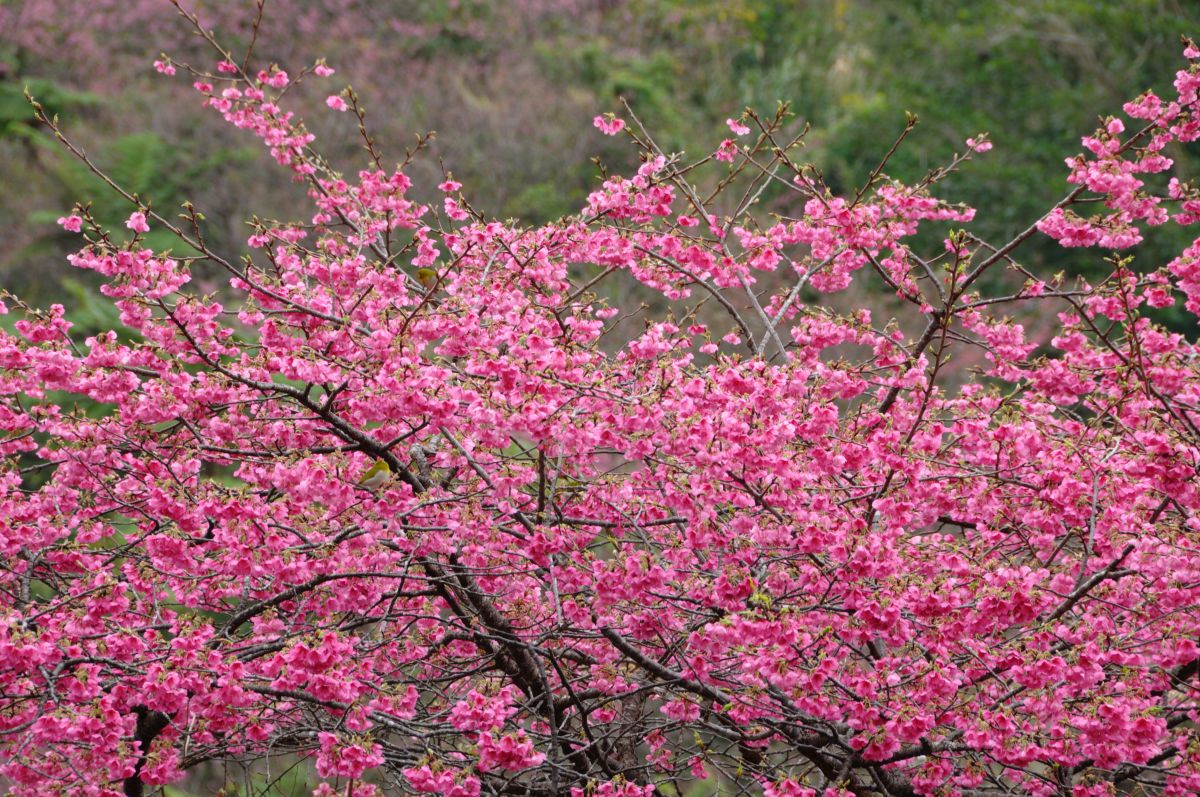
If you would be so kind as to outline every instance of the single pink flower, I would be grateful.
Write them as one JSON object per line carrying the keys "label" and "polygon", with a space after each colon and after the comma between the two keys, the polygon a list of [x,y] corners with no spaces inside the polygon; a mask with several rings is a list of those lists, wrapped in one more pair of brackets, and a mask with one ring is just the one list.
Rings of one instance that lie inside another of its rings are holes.
{"label": "single pink flower", "polygon": [[81,232],[83,219],[80,216],[74,214],[67,216],[58,218],[57,223],[69,232],[76,233]]}
{"label": "single pink flower", "polygon": [[726,122],[732,132],[739,136],[750,134],[750,128],[737,119],[730,118],[726,120]]}
{"label": "single pink flower", "polygon": [[136,233],[144,233],[149,231],[149,227],[147,221],[145,213],[141,211],[137,211],[132,213],[126,222],[125,226]]}

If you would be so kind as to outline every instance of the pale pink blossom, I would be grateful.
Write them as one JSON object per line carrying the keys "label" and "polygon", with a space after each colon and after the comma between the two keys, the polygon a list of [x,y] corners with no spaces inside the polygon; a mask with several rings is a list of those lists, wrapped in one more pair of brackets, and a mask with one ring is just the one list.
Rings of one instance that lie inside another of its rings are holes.
{"label": "pale pink blossom", "polygon": [[750,133],[750,128],[739,120],[732,118],[726,119],[726,124],[735,135],[740,136],[746,135]]}

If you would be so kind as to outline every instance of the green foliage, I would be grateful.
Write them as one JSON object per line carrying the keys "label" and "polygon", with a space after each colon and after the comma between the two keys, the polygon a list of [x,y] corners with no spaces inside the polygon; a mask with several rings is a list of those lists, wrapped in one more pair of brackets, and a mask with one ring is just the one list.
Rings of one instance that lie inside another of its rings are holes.
{"label": "green foliage", "polygon": [[[12,274],[7,285],[38,304],[65,300],[64,291],[77,300],[71,285],[80,285],[53,275],[49,280],[42,279],[46,262],[61,261],[65,253],[78,247],[79,237],[58,228],[55,221],[75,204],[88,205],[91,214],[118,242],[130,234],[123,224],[134,208],[127,199],[115,192],[83,163],[66,153],[44,134],[34,132],[29,141],[40,157],[49,192],[55,197],[55,210],[35,210],[24,214],[27,228],[43,232],[11,255],[3,267]],[[188,150],[177,148],[155,133],[143,132],[120,136],[90,155],[117,184],[169,218],[200,184],[225,165],[245,162],[257,156],[256,150],[250,146],[220,150],[205,159],[193,158]],[[142,235],[143,245],[158,251],[169,251],[178,257],[197,254],[162,227],[152,224],[150,232]]]}
{"label": "green foliage", "polygon": [[[246,777],[237,779],[229,778],[217,792],[218,797],[307,797],[313,788],[311,767],[306,761],[297,759],[290,762],[277,758],[275,774],[271,775],[259,772],[250,773]],[[201,797],[197,793],[176,787],[168,786],[162,790],[162,797]],[[279,760],[285,761],[281,768],[278,763]]]}
{"label": "green foliage", "polygon": [[[81,281],[71,277],[63,277],[58,284],[63,304],[71,308],[70,319],[73,324],[71,335],[79,343],[87,337],[103,331],[116,330],[121,341],[127,343],[138,341],[141,336],[121,326],[119,312],[112,302]],[[14,323],[24,315],[18,310],[10,307],[10,313],[0,316],[0,328],[15,335]]]}
{"label": "green foliage", "polygon": [[0,81],[0,139],[6,138],[27,139],[36,135],[37,123],[33,109],[26,96],[26,92],[35,97],[44,107],[49,115],[53,116],[97,104],[100,99],[93,94],[66,89],[46,79],[30,78],[22,81],[12,80]]}
{"label": "green foliage", "polygon": [[[182,150],[155,133],[141,132],[119,137],[102,149],[97,158],[112,180],[144,203],[169,214],[187,198],[187,190],[219,166],[249,160],[255,156],[255,151],[247,147],[220,151],[204,160],[194,160],[186,149]],[[92,213],[107,230],[124,231],[124,221],[133,209],[128,201],[110,188],[83,163],[56,148],[52,171],[64,200],[70,199],[81,204],[89,204]],[[145,246],[157,250],[173,249],[176,254],[195,254],[181,251],[181,243],[168,231],[152,227],[151,232],[143,235]],[[51,214],[33,214],[30,220],[36,223],[52,221]]]}
{"label": "green foliage", "polygon": [[67,277],[60,280],[59,286],[65,295],[64,303],[71,308],[70,318],[74,325],[71,331],[76,340],[82,340],[89,336],[108,331],[116,331],[118,339],[124,343],[133,343],[141,340],[141,335],[121,325],[119,309],[110,301],[79,280]]}

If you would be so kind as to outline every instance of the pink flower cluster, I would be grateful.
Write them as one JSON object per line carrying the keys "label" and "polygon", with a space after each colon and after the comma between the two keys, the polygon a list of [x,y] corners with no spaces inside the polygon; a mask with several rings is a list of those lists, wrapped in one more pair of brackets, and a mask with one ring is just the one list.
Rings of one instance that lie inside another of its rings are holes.
{"label": "pink flower cluster", "polygon": [[[196,76],[205,104],[257,137],[308,191],[313,214],[303,222],[254,222],[244,258],[217,251],[166,215],[135,207],[122,236],[90,229],[71,262],[101,278],[123,327],[81,337],[63,307],[25,308],[0,343],[0,609],[0,772],[15,795],[115,795],[182,781],[197,761],[245,761],[296,753],[314,758],[321,793],[377,794],[376,777],[402,777],[412,792],[464,797],[503,792],[649,797],[665,779],[720,777],[771,797],[864,794],[1193,794],[1200,790],[1196,696],[1200,689],[1200,346],[1145,311],[1186,297],[1185,311],[1200,314],[1200,240],[1169,262],[1134,271],[1122,260],[1094,285],[1031,271],[1014,255],[1027,236],[991,245],[960,229],[975,212],[937,199],[931,183],[910,186],[880,177],[856,195],[839,196],[739,120],[728,120],[745,164],[686,163],[633,136],[644,157],[636,174],[607,176],[580,214],[539,226],[479,219],[451,176],[426,186],[444,214],[416,201],[404,167],[339,174],[313,151],[314,138],[281,102],[296,81],[277,66],[250,72],[222,53],[213,73]],[[1163,149],[1199,138],[1200,64],[1189,64],[1169,102],[1148,94],[1125,108],[1145,126],[1128,137],[1115,117],[1083,142],[1090,155],[1070,160],[1073,189],[1040,224],[1064,245],[1133,246],[1155,226],[1196,222],[1200,196],[1179,180],[1157,196],[1142,177],[1170,170]],[[887,312],[838,312],[828,297],[868,275],[897,295]],[[782,174],[790,210],[769,218],[753,211],[757,161]],[[186,258],[148,249],[150,221],[201,254]],[[196,262],[229,275],[217,297],[188,289]],[[648,298],[642,308],[604,301],[622,281]],[[360,476],[382,461],[389,477],[369,485]],[[85,211],[59,222],[82,233]],[[616,134],[621,120],[599,116],[597,126]]]}

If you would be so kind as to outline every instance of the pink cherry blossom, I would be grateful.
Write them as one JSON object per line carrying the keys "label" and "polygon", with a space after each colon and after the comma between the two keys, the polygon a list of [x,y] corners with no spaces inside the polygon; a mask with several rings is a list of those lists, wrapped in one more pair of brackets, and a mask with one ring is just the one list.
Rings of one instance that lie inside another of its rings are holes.
{"label": "pink cherry blossom", "polygon": [[136,211],[130,215],[124,226],[136,233],[144,233],[149,231],[149,227],[147,221],[145,213],[141,211]]}
{"label": "pink cherry blossom", "polygon": [[[105,797],[182,783],[195,766],[260,766],[311,758],[320,794],[570,794],[574,797],[648,797],[702,780],[765,796],[1198,793],[1200,782],[1195,696],[1200,687],[1200,346],[1146,307],[1200,317],[1200,238],[1162,259],[1097,258],[1107,272],[1069,283],[1048,254],[1028,260],[1022,247],[1040,231],[1063,246],[1135,250],[1146,238],[1200,223],[1200,194],[1167,155],[1200,138],[1200,63],[1186,64],[1163,99],[1147,93],[1125,106],[1136,127],[1107,116],[1066,162],[1069,190],[1011,240],[985,241],[971,209],[938,197],[940,176],[970,167],[961,154],[914,186],[876,174],[844,193],[765,135],[686,157],[634,135],[637,168],[606,170],[577,212],[543,225],[494,220],[470,210],[470,192],[430,161],[336,172],[293,107],[287,72],[261,63],[196,75],[200,103],[269,152],[311,203],[298,221],[251,221],[246,252],[234,256],[164,213],[161,227],[179,246],[94,229],[67,260],[99,281],[116,329],[10,299],[14,317],[0,335],[0,589],[0,774],[11,794]],[[855,283],[889,292],[874,310],[853,309]],[[190,287],[195,268],[226,276],[220,291]],[[780,176],[768,210],[753,203],[764,174]],[[125,226],[148,233],[147,210],[138,209]],[[596,127],[615,135],[625,123],[599,115]],[[82,232],[82,210],[58,223]]]}
{"label": "pink cherry blossom", "polygon": [[596,116],[593,121],[594,126],[606,135],[613,136],[625,128],[625,121],[610,114]]}
{"label": "pink cherry blossom", "polygon": [[969,149],[974,152],[981,153],[987,152],[993,148],[992,142],[979,138],[966,138],[966,144]]}
{"label": "pink cherry blossom", "polygon": [[735,135],[740,136],[746,135],[750,133],[750,128],[739,120],[732,118],[726,119],[726,124]]}

